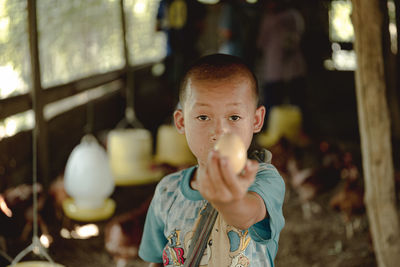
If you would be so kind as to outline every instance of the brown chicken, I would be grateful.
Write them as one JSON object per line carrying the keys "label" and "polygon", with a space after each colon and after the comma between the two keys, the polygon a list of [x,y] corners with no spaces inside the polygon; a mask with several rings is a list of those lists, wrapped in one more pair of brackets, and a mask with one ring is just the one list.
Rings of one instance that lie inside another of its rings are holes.
{"label": "brown chicken", "polygon": [[56,217],[57,219],[62,220],[63,218],[63,212],[62,205],[64,201],[68,198],[68,195],[65,189],[64,184],[64,176],[61,174],[52,182],[49,188],[49,194],[52,199],[52,203]]}
{"label": "brown chicken", "polygon": [[[5,226],[6,231],[5,235],[11,235],[16,232],[19,232],[21,240],[27,240],[32,230],[33,224],[33,186],[28,184],[23,184],[10,188],[5,191],[2,196],[9,210],[3,210],[7,217],[1,216],[1,225]],[[46,224],[43,220],[39,213],[43,208],[45,201],[42,185],[37,184],[37,206],[38,212],[37,217],[39,226],[42,233],[48,235],[48,229]],[[22,232],[19,231],[22,227]],[[11,226],[9,228],[5,225]]]}
{"label": "brown chicken", "polygon": [[324,192],[334,187],[340,181],[340,150],[337,148],[324,141],[319,144],[319,147],[312,146],[295,151],[292,157],[288,159],[287,166],[289,183],[297,193],[301,202],[304,218],[308,219],[312,217],[312,213],[316,212],[321,209],[317,204],[312,202],[312,201],[318,193]]}
{"label": "brown chicken", "polygon": [[105,249],[112,255],[118,266],[126,266],[129,260],[136,258],[138,255],[138,250],[142,235],[146,214],[152,198],[150,197],[144,201],[140,207],[131,211],[118,216],[112,219],[105,227]]}
{"label": "brown chicken", "polygon": [[345,222],[346,232],[346,237],[350,240],[354,234],[354,230],[358,228],[360,223],[358,216],[365,213],[365,207],[363,199],[364,195],[364,190],[361,184],[360,174],[356,165],[352,161],[352,156],[350,153],[346,153],[344,157],[344,167],[341,172],[341,176],[344,180],[344,184],[336,194],[331,198],[330,202],[330,206],[341,213],[344,224]]}
{"label": "brown chicken", "polygon": [[281,138],[277,143],[269,147],[268,148],[272,155],[271,163],[275,166],[284,179],[286,182],[288,178],[288,159],[292,157],[293,152],[293,148],[291,144],[284,138]]}

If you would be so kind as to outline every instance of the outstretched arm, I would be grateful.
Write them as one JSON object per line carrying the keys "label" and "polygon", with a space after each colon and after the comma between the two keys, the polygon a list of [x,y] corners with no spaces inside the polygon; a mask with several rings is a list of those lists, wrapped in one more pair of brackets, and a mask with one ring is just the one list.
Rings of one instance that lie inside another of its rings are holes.
{"label": "outstretched arm", "polygon": [[210,202],[219,212],[227,223],[240,229],[247,229],[254,224],[264,219],[267,215],[266,207],[262,198],[256,193],[252,192],[248,192],[248,189],[254,181],[258,168],[258,164],[256,161],[248,160],[244,169],[239,175],[234,173],[227,158],[223,157],[217,151],[211,151],[205,168],[199,168],[196,179],[197,183],[197,188],[204,198]]}
{"label": "outstretched arm", "polygon": [[160,267],[163,265],[160,263],[150,263],[148,267]]}

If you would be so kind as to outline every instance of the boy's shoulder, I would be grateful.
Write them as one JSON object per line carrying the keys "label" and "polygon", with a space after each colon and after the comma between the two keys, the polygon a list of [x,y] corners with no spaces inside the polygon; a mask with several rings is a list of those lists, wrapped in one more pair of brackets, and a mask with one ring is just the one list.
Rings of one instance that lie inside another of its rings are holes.
{"label": "boy's shoulder", "polygon": [[159,190],[161,189],[165,190],[165,188],[172,188],[175,186],[173,185],[178,185],[181,180],[183,179],[184,175],[184,170],[179,170],[181,171],[178,171],[168,174],[161,179],[157,185],[157,189]]}
{"label": "boy's shoulder", "polygon": [[280,174],[279,172],[273,164],[269,163],[261,162],[260,164],[259,162],[259,167],[256,175],[265,174],[276,176],[280,176]]}
{"label": "boy's shoulder", "polygon": [[155,209],[162,213],[168,212],[174,203],[184,203],[187,199],[184,194],[185,183],[187,183],[193,170],[196,167],[192,167],[187,169],[182,170],[169,174],[162,178],[160,182],[157,184],[153,198],[154,206]]}
{"label": "boy's shoulder", "polygon": [[181,184],[188,174],[189,176],[191,172],[195,168],[194,166],[186,169],[183,169],[169,174],[163,177],[157,185],[156,189],[156,193],[169,193],[177,191],[180,187]]}

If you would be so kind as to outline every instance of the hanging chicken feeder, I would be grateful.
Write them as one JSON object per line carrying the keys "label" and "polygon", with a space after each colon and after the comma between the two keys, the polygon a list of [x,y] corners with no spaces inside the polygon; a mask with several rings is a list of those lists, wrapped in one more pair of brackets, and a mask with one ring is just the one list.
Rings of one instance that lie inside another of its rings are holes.
{"label": "hanging chicken feeder", "polygon": [[115,202],[109,197],[113,192],[115,186],[111,171],[107,154],[105,150],[100,146],[95,138],[91,135],[85,135],[78,146],[74,148],[67,162],[65,172],[64,184],[66,191],[71,198],[66,199],[63,203],[63,209],[65,214],[70,218],[79,221],[86,221],[84,222],[104,220],[112,216],[115,209]]}

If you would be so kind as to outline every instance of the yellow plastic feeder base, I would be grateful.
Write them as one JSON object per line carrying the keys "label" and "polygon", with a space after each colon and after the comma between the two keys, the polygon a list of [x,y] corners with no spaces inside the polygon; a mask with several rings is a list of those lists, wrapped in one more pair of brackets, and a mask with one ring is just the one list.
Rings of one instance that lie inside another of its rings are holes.
{"label": "yellow plastic feeder base", "polygon": [[77,221],[88,222],[98,221],[105,220],[111,217],[114,213],[116,204],[115,205],[115,201],[109,198],[105,200],[103,206],[95,209],[84,209],[77,206],[75,202],[72,198],[67,198],[69,199],[64,200],[63,204],[62,204],[65,215],[70,218]]}
{"label": "yellow plastic feeder base", "polygon": [[163,177],[164,173],[163,171],[159,170],[155,171],[152,171],[144,172],[139,175],[137,175],[134,177],[114,177],[114,181],[116,186],[123,186],[142,185],[157,182]]}
{"label": "yellow plastic feeder base", "polygon": [[[24,262],[20,262],[12,266],[19,267],[64,267],[64,265],[61,265],[57,263],[53,263],[42,261],[28,261]],[[6,267],[10,267],[13,265],[9,265]]]}

